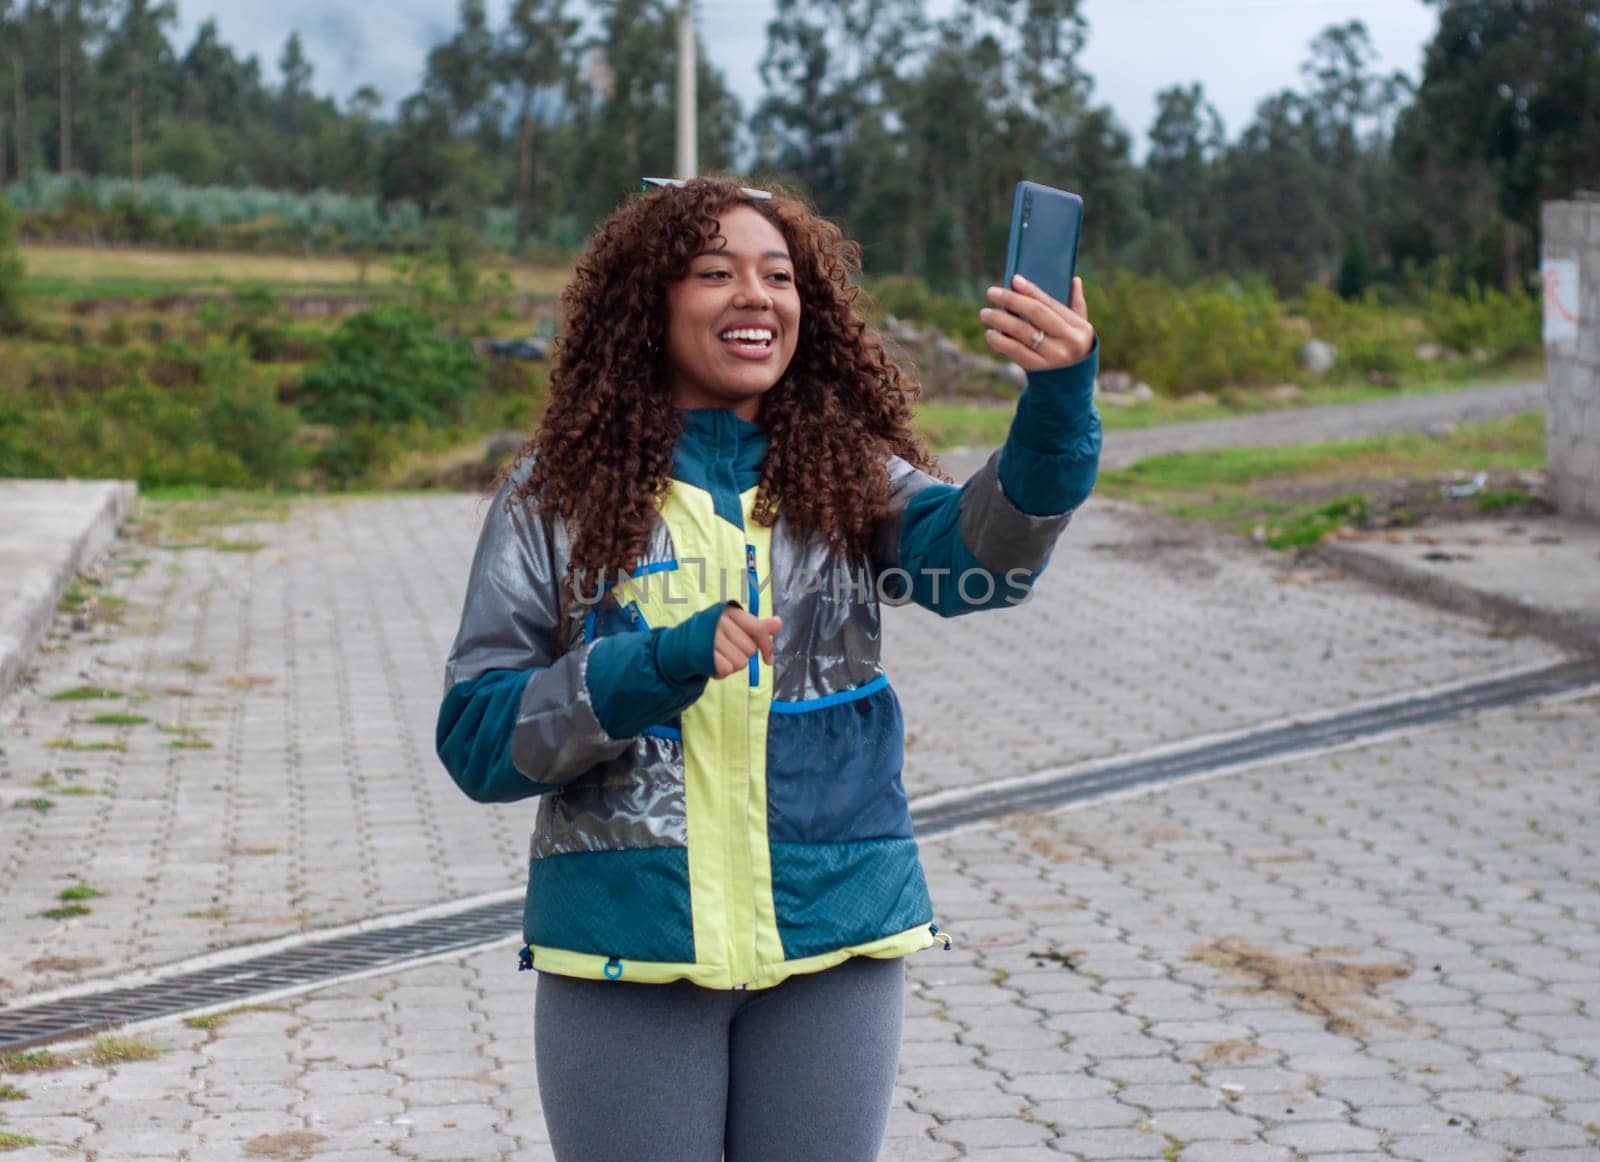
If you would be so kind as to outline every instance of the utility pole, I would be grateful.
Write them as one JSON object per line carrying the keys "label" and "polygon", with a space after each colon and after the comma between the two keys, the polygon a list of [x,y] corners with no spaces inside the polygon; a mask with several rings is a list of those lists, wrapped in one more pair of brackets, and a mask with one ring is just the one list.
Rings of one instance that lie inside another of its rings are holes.
{"label": "utility pole", "polygon": [[698,171],[696,71],[696,42],[693,9],[693,0],[680,0],[677,24],[678,38],[677,83],[676,166],[676,177],[686,180],[696,176]]}

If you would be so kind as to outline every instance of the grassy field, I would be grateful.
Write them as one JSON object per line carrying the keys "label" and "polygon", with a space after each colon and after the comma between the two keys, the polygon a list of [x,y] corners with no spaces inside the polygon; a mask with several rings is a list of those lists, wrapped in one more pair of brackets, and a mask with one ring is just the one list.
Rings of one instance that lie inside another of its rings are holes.
{"label": "grassy field", "polygon": [[[30,294],[43,298],[150,297],[257,283],[284,292],[335,294],[369,293],[397,285],[401,277],[391,259],[377,258],[366,265],[364,282],[361,263],[350,257],[310,257],[75,247],[24,247]],[[571,276],[571,269],[507,263],[484,268],[505,270],[517,291],[556,298]]]}
{"label": "grassy field", "polygon": [[[1459,427],[1444,437],[1411,433],[1298,447],[1246,448],[1168,455],[1102,474],[1096,491],[1101,495],[1140,502],[1177,517],[1206,521],[1240,534],[1259,530],[1271,547],[1286,548],[1311,543],[1344,523],[1360,524],[1372,513],[1375,497],[1396,491],[1397,482],[1414,482],[1403,499],[1435,497],[1440,477],[1477,473],[1526,473],[1545,466],[1545,430],[1542,412],[1531,412],[1508,419]],[[1526,493],[1495,489],[1479,494],[1474,506],[1486,512],[1530,501]],[[1415,502],[1398,511],[1402,519],[1417,515]]]}

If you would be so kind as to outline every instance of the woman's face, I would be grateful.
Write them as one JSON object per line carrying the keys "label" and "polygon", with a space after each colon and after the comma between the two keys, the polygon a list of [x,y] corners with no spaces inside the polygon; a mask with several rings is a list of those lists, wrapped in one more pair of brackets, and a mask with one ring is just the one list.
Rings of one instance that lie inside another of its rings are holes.
{"label": "woman's face", "polygon": [[782,233],[755,209],[741,205],[728,209],[719,216],[719,233],[708,242],[708,249],[691,260],[687,276],[667,288],[667,356],[671,370],[674,401],[680,408],[723,407],[752,422],[758,413],[761,396],[778,382],[795,354],[801,309],[792,262]]}

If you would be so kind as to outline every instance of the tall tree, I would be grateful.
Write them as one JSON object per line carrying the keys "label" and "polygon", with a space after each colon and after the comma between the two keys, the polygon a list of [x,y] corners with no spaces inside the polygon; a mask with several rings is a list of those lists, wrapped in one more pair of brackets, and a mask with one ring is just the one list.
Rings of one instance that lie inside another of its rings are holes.
{"label": "tall tree", "polygon": [[289,185],[306,191],[315,184],[312,162],[314,151],[314,125],[318,102],[312,90],[313,66],[306,56],[300,34],[296,31],[289,34],[277,62],[281,80],[277,95],[276,126],[282,171]]}
{"label": "tall tree", "polygon": [[[0,60],[0,68],[8,72],[19,67],[20,46],[21,38],[20,15],[13,0],[0,0],[0,43],[6,50]],[[0,88],[0,189],[4,188],[9,179],[7,155],[8,135],[7,130],[11,115],[5,104],[9,94]]]}
{"label": "tall tree", "polygon": [[423,86],[425,92],[446,110],[454,133],[470,134],[491,140],[497,137],[501,111],[496,92],[497,71],[499,64],[495,39],[489,27],[484,0],[460,0],[458,11],[459,28],[449,39],[433,47],[428,54]]}
{"label": "tall tree", "polygon": [[1340,239],[1330,223],[1322,185],[1324,173],[1316,159],[1316,118],[1305,97],[1289,89],[1263,101],[1237,145],[1230,151],[1222,174],[1221,193],[1226,216],[1223,227],[1225,265],[1236,272],[1264,271],[1283,293],[1295,293],[1312,281],[1329,277]]}
{"label": "tall tree", "polygon": [[108,34],[105,46],[99,58],[97,71],[126,101],[129,120],[128,170],[135,185],[141,179],[141,152],[149,118],[147,114],[152,103],[157,114],[164,113],[174,78],[175,63],[167,32],[177,21],[177,9],[172,0],[124,0],[120,17]]}
{"label": "tall tree", "polygon": [[824,213],[845,216],[863,199],[863,186],[873,174],[871,159],[860,151],[878,145],[887,135],[893,107],[902,98],[905,66],[924,50],[930,26],[918,0],[778,0],[776,14],[767,29],[767,47],[758,69],[768,92],[753,117],[760,166],[792,174],[810,193]]}
{"label": "tall tree", "polygon": [[[671,172],[674,161],[675,105],[675,54],[661,50],[674,42],[678,5],[661,0],[599,0],[600,30],[590,47],[586,64],[590,89],[575,106],[565,179],[574,194],[573,208],[582,222],[596,222],[613,209],[620,198],[637,189],[640,176]],[[733,162],[740,120],[739,106],[719,72],[708,61],[701,45],[697,55],[698,129],[702,169],[709,171],[728,168]]]}
{"label": "tall tree", "polygon": [[[1214,105],[1206,99],[1202,85],[1198,83],[1170,87],[1157,93],[1157,112],[1148,134],[1149,145],[1144,167],[1145,204],[1153,219],[1172,223],[1191,256],[1201,257],[1207,267],[1215,271],[1221,265],[1221,242],[1213,194],[1215,169],[1224,154],[1226,142],[1222,120]],[[1183,266],[1182,259],[1165,267],[1170,275]]]}
{"label": "tall tree", "polygon": [[580,21],[567,15],[566,0],[513,0],[508,16],[500,54],[501,70],[516,95],[517,121],[517,177],[514,199],[517,243],[521,244],[533,232],[540,171],[540,131],[561,105],[571,99],[576,78],[575,52]]}
{"label": "tall tree", "polygon": [[[1496,211],[1516,229],[1502,231],[1502,276],[1512,284],[1520,278],[1537,228],[1541,202],[1570,195],[1578,187],[1600,185],[1600,8],[1591,0],[1427,0],[1441,13],[1438,30],[1425,55],[1423,75],[1398,152],[1415,188],[1430,175],[1468,172],[1481,166],[1494,186]],[[1465,230],[1481,234],[1495,227],[1478,212]],[[1470,205],[1454,211],[1457,215],[1474,213]]]}
{"label": "tall tree", "polygon": [[103,30],[109,5],[108,0],[51,0],[55,24],[58,72],[58,169],[62,174],[73,170],[74,98],[76,78],[84,72],[92,44]]}

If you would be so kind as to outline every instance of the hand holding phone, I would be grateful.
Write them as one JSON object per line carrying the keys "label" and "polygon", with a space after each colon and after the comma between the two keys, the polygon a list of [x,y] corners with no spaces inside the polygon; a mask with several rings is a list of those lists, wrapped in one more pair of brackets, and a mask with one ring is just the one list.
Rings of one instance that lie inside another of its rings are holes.
{"label": "hand holding phone", "polygon": [[992,350],[1011,359],[1028,372],[1074,365],[1088,356],[1095,345],[1095,331],[1090,322],[1081,278],[1073,278],[1070,306],[1048,295],[1018,274],[1014,279],[1015,291],[993,286],[988,289],[988,299],[1000,309],[986,308],[980,311],[980,319],[986,326],[985,338]]}
{"label": "hand holding phone", "polygon": [[1015,190],[1004,286],[989,288],[988,299],[999,308],[979,311],[991,349],[1012,359],[1029,372],[1069,366],[1087,357],[1094,345],[1094,331],[1089,322],[1082,282],[1074,273],[1081,231],[1083,204],[1078,195],[1027,181],[1019,182]]}

